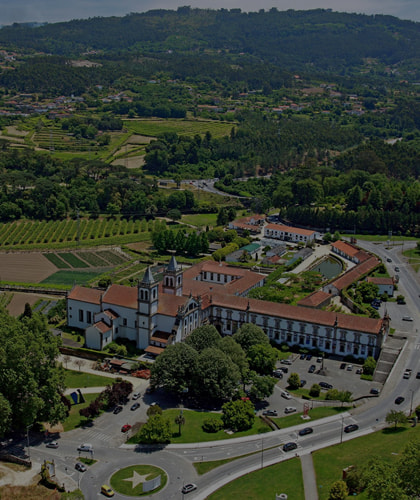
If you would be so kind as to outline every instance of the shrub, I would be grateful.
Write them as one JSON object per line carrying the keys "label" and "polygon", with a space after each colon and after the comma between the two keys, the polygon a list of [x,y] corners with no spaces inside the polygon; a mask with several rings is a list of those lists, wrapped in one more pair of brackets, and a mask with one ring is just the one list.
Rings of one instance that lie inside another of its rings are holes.
{"label": "shrub", "polygon": [[208,418],[203,421],[202,428],[204,432],[211,433],[215,433],[222,429],[223,427],[223,422],[218,418]]}
{"label": "shrub", "polygon": [[320,388],[319,384],[313,384],[310,389],[309,394],[312,397],[319,397],[321,390],[321,386]]}

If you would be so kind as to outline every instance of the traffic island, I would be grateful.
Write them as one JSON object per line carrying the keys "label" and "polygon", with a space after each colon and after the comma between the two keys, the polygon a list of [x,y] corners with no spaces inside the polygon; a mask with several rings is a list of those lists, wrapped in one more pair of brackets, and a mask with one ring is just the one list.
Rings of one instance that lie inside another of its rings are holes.
{"label": "traffic island", "polygon": [[112,488],[117,492],[129,496],[144,496],[156,493],[165,487],[168,479],[167,475],[161,468],[150,465],[134,465],[121,469],[113,474],[110,481]]}

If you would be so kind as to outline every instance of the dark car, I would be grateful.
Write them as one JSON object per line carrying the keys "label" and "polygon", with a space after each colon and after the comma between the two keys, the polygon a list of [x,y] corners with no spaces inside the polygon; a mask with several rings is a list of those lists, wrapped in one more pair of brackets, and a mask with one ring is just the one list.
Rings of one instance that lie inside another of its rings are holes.
{"label": "dark car", "polygon": [[420,372],[417,372],[416,377],[416,379],[420,379]]}
{"label": "dark car", "polygon": [[133,404],[130,409],[131,410],[133,411],[139,408],[140,407],[140,403],[137,402]]}
{"label": "dark car", "polygon": [[304,360],[306,358],[306,354],[301,354],[300,357],[301,360]]}
{"label": "dark car", "polygon": [[340,365],[340,369],[345,369],[346,367],[346,363],[341,363]]}
{"label": "dark car", "polygon": [[283,371],[278,369],[277,369],[273,371],[273,376],[277,378],[282,379],[283,377]]}
{"label": "dark car", "polygon": [[275,410],[264,410],[262,414],[268,416],[278,416],[278,412]]}
{"label": "dark car", "polygon": [[311,360],[312,359],[312,355],[311,354],[307,354],[306,358],[307,360]]}
{"label": "dark car", "polygon": [[193,491],[197,489],[197,486],[195,484],[191,483],[187,484],[185,484],[182,488],[182,493],[185,494]]}
{"label": "dark car", "polygon": [[115,414],[116,414],[120,413],[123,409],[123,407],[119,405],[117,406],[116,406],[113,412]]}
{"label": "dark car", "polygon": [[395,403],[396,405],[400,405],[405,399],[404,397],[400,396],[395,399]]}
{"label": "dark car", "polygon": [[75,465],[75,469],[80,472],[85,472],[87,469],[86,465],[80,462],[77,462]]}
{"label": "dark car", "polygon": [[316,366],[315,365],[311,365],[309,368],[308,372],[310,373],[314,373],[316,369]]}
{"label": "dark car", "polygon": [[307,427],[299,431],[299,436],[302,436],[307,435],[313,433],[313,428],[309,427]]}
{"label": "dark car", "polygon": [[279,370],[280,370],[284,373],[288,373],[288,367],[280,367]]}
{"label": "dark car", "polygon": [[370,393],[370,394],[375,395],[379,395],[379,391],[380,393],[379,389],[375,388],[371,388]]}
{"label": "dark car", "polygon": [[289,443],[284,444],[282,449],[284,450],[282,451],[288,452],[297,449],[297,444],[293,442],[289,442]]}
{"label": "dark car", "polygon": [[300,387],[304,387],[306,385],[307,381],[303,379],[301,379],[300,382]]}
{"label": "dark car", "polygon": [[353,432],[357,430],[358,430],[359,426],[355,424],[351,424],[344,427],[344,432],[347,433]]}
{"label": "dark car", "polygon": [[326,382],[321,382],[319,383],[320,387],[321,387],[325,389],[332,389],[333,387],[334,386]]}

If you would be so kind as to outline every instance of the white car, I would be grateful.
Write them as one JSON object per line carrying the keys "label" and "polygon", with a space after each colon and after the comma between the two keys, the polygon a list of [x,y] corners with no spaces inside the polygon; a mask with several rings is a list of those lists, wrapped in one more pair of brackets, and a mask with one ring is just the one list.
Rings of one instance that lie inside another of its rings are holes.
{"label": "white car", "polygon": [[286,407],[284,411],[287,414],[292,413],[297,411],[298,410],[294,407]]}
{"label": "white car", "polygon": [[59,446],[57,441],[50,441],[52,442],[48,442],[46,445],[47,448],[53,448],[55,449],[59,447],[57,446]]}
{"label": "white car", "polygon": [[291,400],[291,396],[290,393],[286,391],[282,391],[281,394],[282,397],[289,400],[290,398]]}
{"label": "white car", "polygon": [[77,451],[84,452],[93,452],[93,445],[88,443],[85,443],[81,445],[77,448]]}
{"label": "white car", "polygon": [[140,395],[141,396],[140,392],[135,392],[132,397],[133,400],[135,400],[139,399]]}

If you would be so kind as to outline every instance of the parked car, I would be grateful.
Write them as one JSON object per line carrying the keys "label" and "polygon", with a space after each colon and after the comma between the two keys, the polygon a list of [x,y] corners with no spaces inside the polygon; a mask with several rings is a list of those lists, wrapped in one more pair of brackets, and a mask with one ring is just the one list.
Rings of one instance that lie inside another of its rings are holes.
{"label": "parked car", "polygon": [[284,373],[288,373],[288,367],[281,367],[278,369]]}
{"label": "parked car", "polygon": [[400,396],[395,399],[395,403],[396,405],[400,405],[405,399],[404,397]]}
{"label": "parked car", "polygon": [[340,369],[345,369],[346,367],[346,363],[341,363],[340,365]]}
{"label": "parked car", "polygon": [[296,412],[298,410],[294,407],[286,407],[284,410],[285,413],[288,414]]}
{"label": "parked car", "polygon": [[277,378],[282,379],[283,377],[283,371],[278,369],[273,371],[273,376]]}
{"label": "parked car", "polygon": [[300,382],[300,387],[304,387],[306,385],[307,381],[303,379],[301,379]]}
{"label": "parked car", "polygon": [[119,405],[115,407],[113,413],[116,414],[120,413],[123,409],[123,407]]}
{"label": "parked car", "polygon": [[349,364],[347,367],[347,371],[352,371],[353,369],[353,365]]}
{"label": "parked car", "polygon": [[124,424],[121,429],[121,432],[125,433],[129,431],[132,427],[130,424]]}
{"label": "parked car", "polygon": [[305,428],[300,430],[299,432],[299,436],[302,436],[307,435],[313,433],[313,428],[309,427],[307,427]]}
{"label": "parked car", "polygon": [[316,366],[315,365],[311,365],[308,370],[309,373],[314,373],[316,369]]}
{"label": "parked car", "polygon": [[322,363],[322,359],[324,359],[322,357],[318,357],[317,360],[318,363]]}
{"label": "parked car", "polygon": [[48,442],[46,445],[47,448],[53,448],[55,449],[59,447],[57,446],[59,446],[57,441],[50,441],[52,442]]}
{"label": "parked car", "polygon": [[278,412],[275,410],[264,410],[262,413],[263,415],[268,416],[278,416]]}
{"label": "parked car", "polygon": [[135,403],[131,406],[130,410],[133,411],[139,408],[140,407],[140,403],[137,402]]}
{"label": "parked car", "polygon": [[402,319],[403,321],[407,321],[412,322],[413,320],[414,319],[410,316],[403,316]]}
{"label": "parked car", "polygon": [[288,359],[283,359],[279,362],[282,364],[287,365],[292,365],[292,361]]}
{"label": "parked car", "polygon": [[132,397],[133,400],[135,400],[139,399],[140,395],[141,396],[140,392],[135,392]]}
{"label": "parked car", "polygon": [[392,262],[392,259],[390,258],[385,259],[388,261],[386,262]]}
{"label": "parked car", "polygon": [[282,397],[286,399],[291,399],[291,396],[289,392],[287,391],[282,391],[281,394]]}
{"label": "parked car", "polygon": [[370,393],[370,394],[375,395],[379,395],[380,391],[379,389],[375,388],[371,388]]}
{"label": "parked car", "polygon": [[283,451],[288,452],[297,449],[297,444],[293,442],[290,442],[283,445]]}
{"label": "parked car", "polygon": [[77,462],[75,465],[75,469],[80,472],[85,472],[87,469],[86,465],[80,462]]}
{"label": "parked car", "polygon": [[311,354],[307,354],[306,358],[307,360],[311,360],[312,359],[312,355]]}
{"label": "parked car", "polygon": [[188,483],[190,484],[185,484],[182,488],[182,493],[185,494],[193,491],[197,489],[197,486],[193,483]]}
{"label": "parked car", "polygon": [[356,371],[356,374],[362,374],[363,373],[363,369],[362,368],[358,368]]}
{"label": "parked car", "polygon": [[347,433],[353,432],[357,430],[358,430],[359,426],[355,424],[351,424],[344,427],[344,432]]}
{"label": "parked car", "polygon": [[330,384],[326,382],[319,382],[320,387],[325,388],[323,389],[328,389],[328,390],[333,388],[333,385]]}
{"label": "parked car", "polygon": [[300,359],[303,360],[306,358],[306,354],[302,353],[300,356]]}

